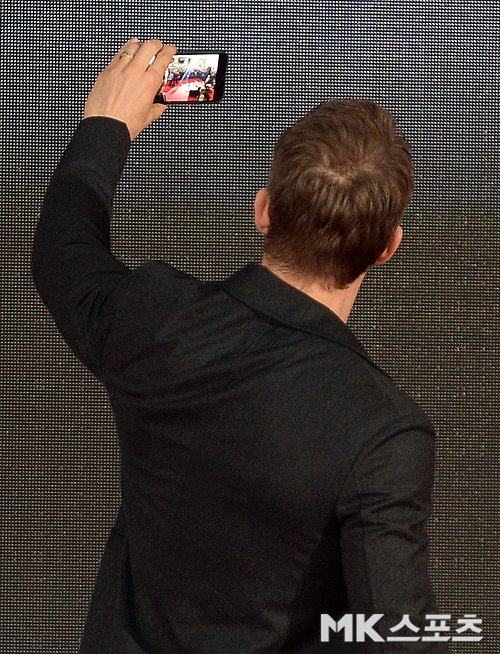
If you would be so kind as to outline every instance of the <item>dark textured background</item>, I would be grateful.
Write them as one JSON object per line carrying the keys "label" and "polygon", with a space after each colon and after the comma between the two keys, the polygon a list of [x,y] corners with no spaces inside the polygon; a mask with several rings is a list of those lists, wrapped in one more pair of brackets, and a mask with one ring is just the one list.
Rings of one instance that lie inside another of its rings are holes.
{"label": "dark textured background", "polygon": [[432,574],[442,610],[458,618],[473,612],[483,619],[484,639],[480,644],[455,643],[452,652],[497,654],[500,648],[499,453],[499,292],[498,253],[500,238],[498,182],[500,137],[498,124],[500,3],[420,0],[371,1],[128,1],[15,2],[2,10],[2,112],[0,258],[3,392],[0,397],[3,460],[0,481],[1,512],[2,600],[0,650],[6,654],[75,653],[100,556],[119,501],[118,456],[112,418],[103,389],[68,351],[33,289],[28,266],[30,244],[45,186],[82,113],[83,104],[96,76],[123,42],[133,36],[175,42],[180,49],[226,49],[230,58],[225,101],[218,106],[174,107],[135,142],[118,194],[113,228],[115,253],[132,267],[149,258],[161,258],[205,279],[220,278],[260,255],[261,244],[252,226],[252,202],[255,191],[265,184],[273,142],[283,129],[319,102],[330,97],[370,97],[394,112],[413,146],[419,187],[404,221],[405,241],[393,261],[368,276],[351,319],[350,324],[372,355],[430,414],[439,432],[434,516],[430,525],[433,549]]}

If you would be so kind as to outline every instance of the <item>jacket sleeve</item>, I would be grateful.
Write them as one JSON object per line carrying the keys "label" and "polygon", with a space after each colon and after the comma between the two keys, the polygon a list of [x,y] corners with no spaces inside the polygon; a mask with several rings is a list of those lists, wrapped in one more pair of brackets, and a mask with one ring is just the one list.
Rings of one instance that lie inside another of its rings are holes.
{"label": "jacket sleeve", "polygon": [[[431,426],[425,427],[422,422],[409,418],[395,422],[367,443],[359,454],[344,484],[338,507],[338,516],[341,527],[341,555],[351,614],[384,615],[374,628],[383,637],[385,642],[366,644],[367,650],[382,654],[409,652],[413,654],[440,654],[448,652],[447,642],[422,640],[436,635],[424,629],[429,623],[425,616],[438,613],[429,576],[429,546],[426,524],[431,511],[431,497],[434,473],[434,434]],[[400,624],[406,614],[418,632],[409,629],[389,630]],[[419,640],[402,642],[387,638],[409,636]]]}
{"label": "jacket sleeve", "polygon": [[53,176],[47,191],[35,235],[32,253],[32,274],[38,292],[52,315],[64,338],[75,353],[91,371],[99,377],[100,364],[99,359],[110,317],[105,310],[112,292],[129,276],[130,270],[110,253],[110,222],[113,198],[130,148],[130,137],[125,123],[107,117],[94,117],[83,120],[78,127]]}

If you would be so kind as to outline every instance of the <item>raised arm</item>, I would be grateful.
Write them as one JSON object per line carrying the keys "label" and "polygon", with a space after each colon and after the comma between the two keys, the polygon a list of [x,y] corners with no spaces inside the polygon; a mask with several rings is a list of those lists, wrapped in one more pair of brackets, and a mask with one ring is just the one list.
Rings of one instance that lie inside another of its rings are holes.
{"label": "raised arm", "polygon": [[[110,253],[109,228],[114,194],[133,138],[164,112],[165,106],[152,104],[163,75],[175,51],[175,46],[164,46],[157,40],[141,44],[134,40],[127,43],[99,76],[86,103],[85,118],[79,126],[54,173],[45,198],[33,245],[32,270],[34,281],[42,299],[52,314],[65,339],[80,359],[99,377],[100,353],[106,333],[106,322],[112,318],[108,310],[110,297],[117,286],[125,281],[130,271]],[[155,62],[148,64],[156,54]]]}

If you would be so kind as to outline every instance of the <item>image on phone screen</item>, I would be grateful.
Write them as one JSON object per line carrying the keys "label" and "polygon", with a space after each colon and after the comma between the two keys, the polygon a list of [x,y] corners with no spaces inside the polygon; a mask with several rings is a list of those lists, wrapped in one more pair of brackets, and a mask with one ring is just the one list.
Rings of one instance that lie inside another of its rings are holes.
{"label": "image on phone screen", "polygon": [[163,84],[155,98],[155,102],[166,104],[171,103],[202,102],[218,102],[222,97],[227,56],[221,52],[213,52],[209,53],[198,53],[176,54],[166,71]]}

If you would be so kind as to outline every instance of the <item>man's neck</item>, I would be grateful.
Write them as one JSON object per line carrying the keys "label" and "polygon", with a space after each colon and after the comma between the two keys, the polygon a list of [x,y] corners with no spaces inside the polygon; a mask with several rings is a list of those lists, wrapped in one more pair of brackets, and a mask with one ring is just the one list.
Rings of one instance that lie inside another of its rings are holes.
{"label": "man's neck", "polygon": [[273,274],[287,283],[321,303],[331,310],[346,324],[365,275],[364,274],[359,277],[350,285],[344,289],[327,289],[321,284],[317,282],[305,280],[299,276],[287,271],[280,270],[274,263],[265,256],[262,261],[262,265]]}

